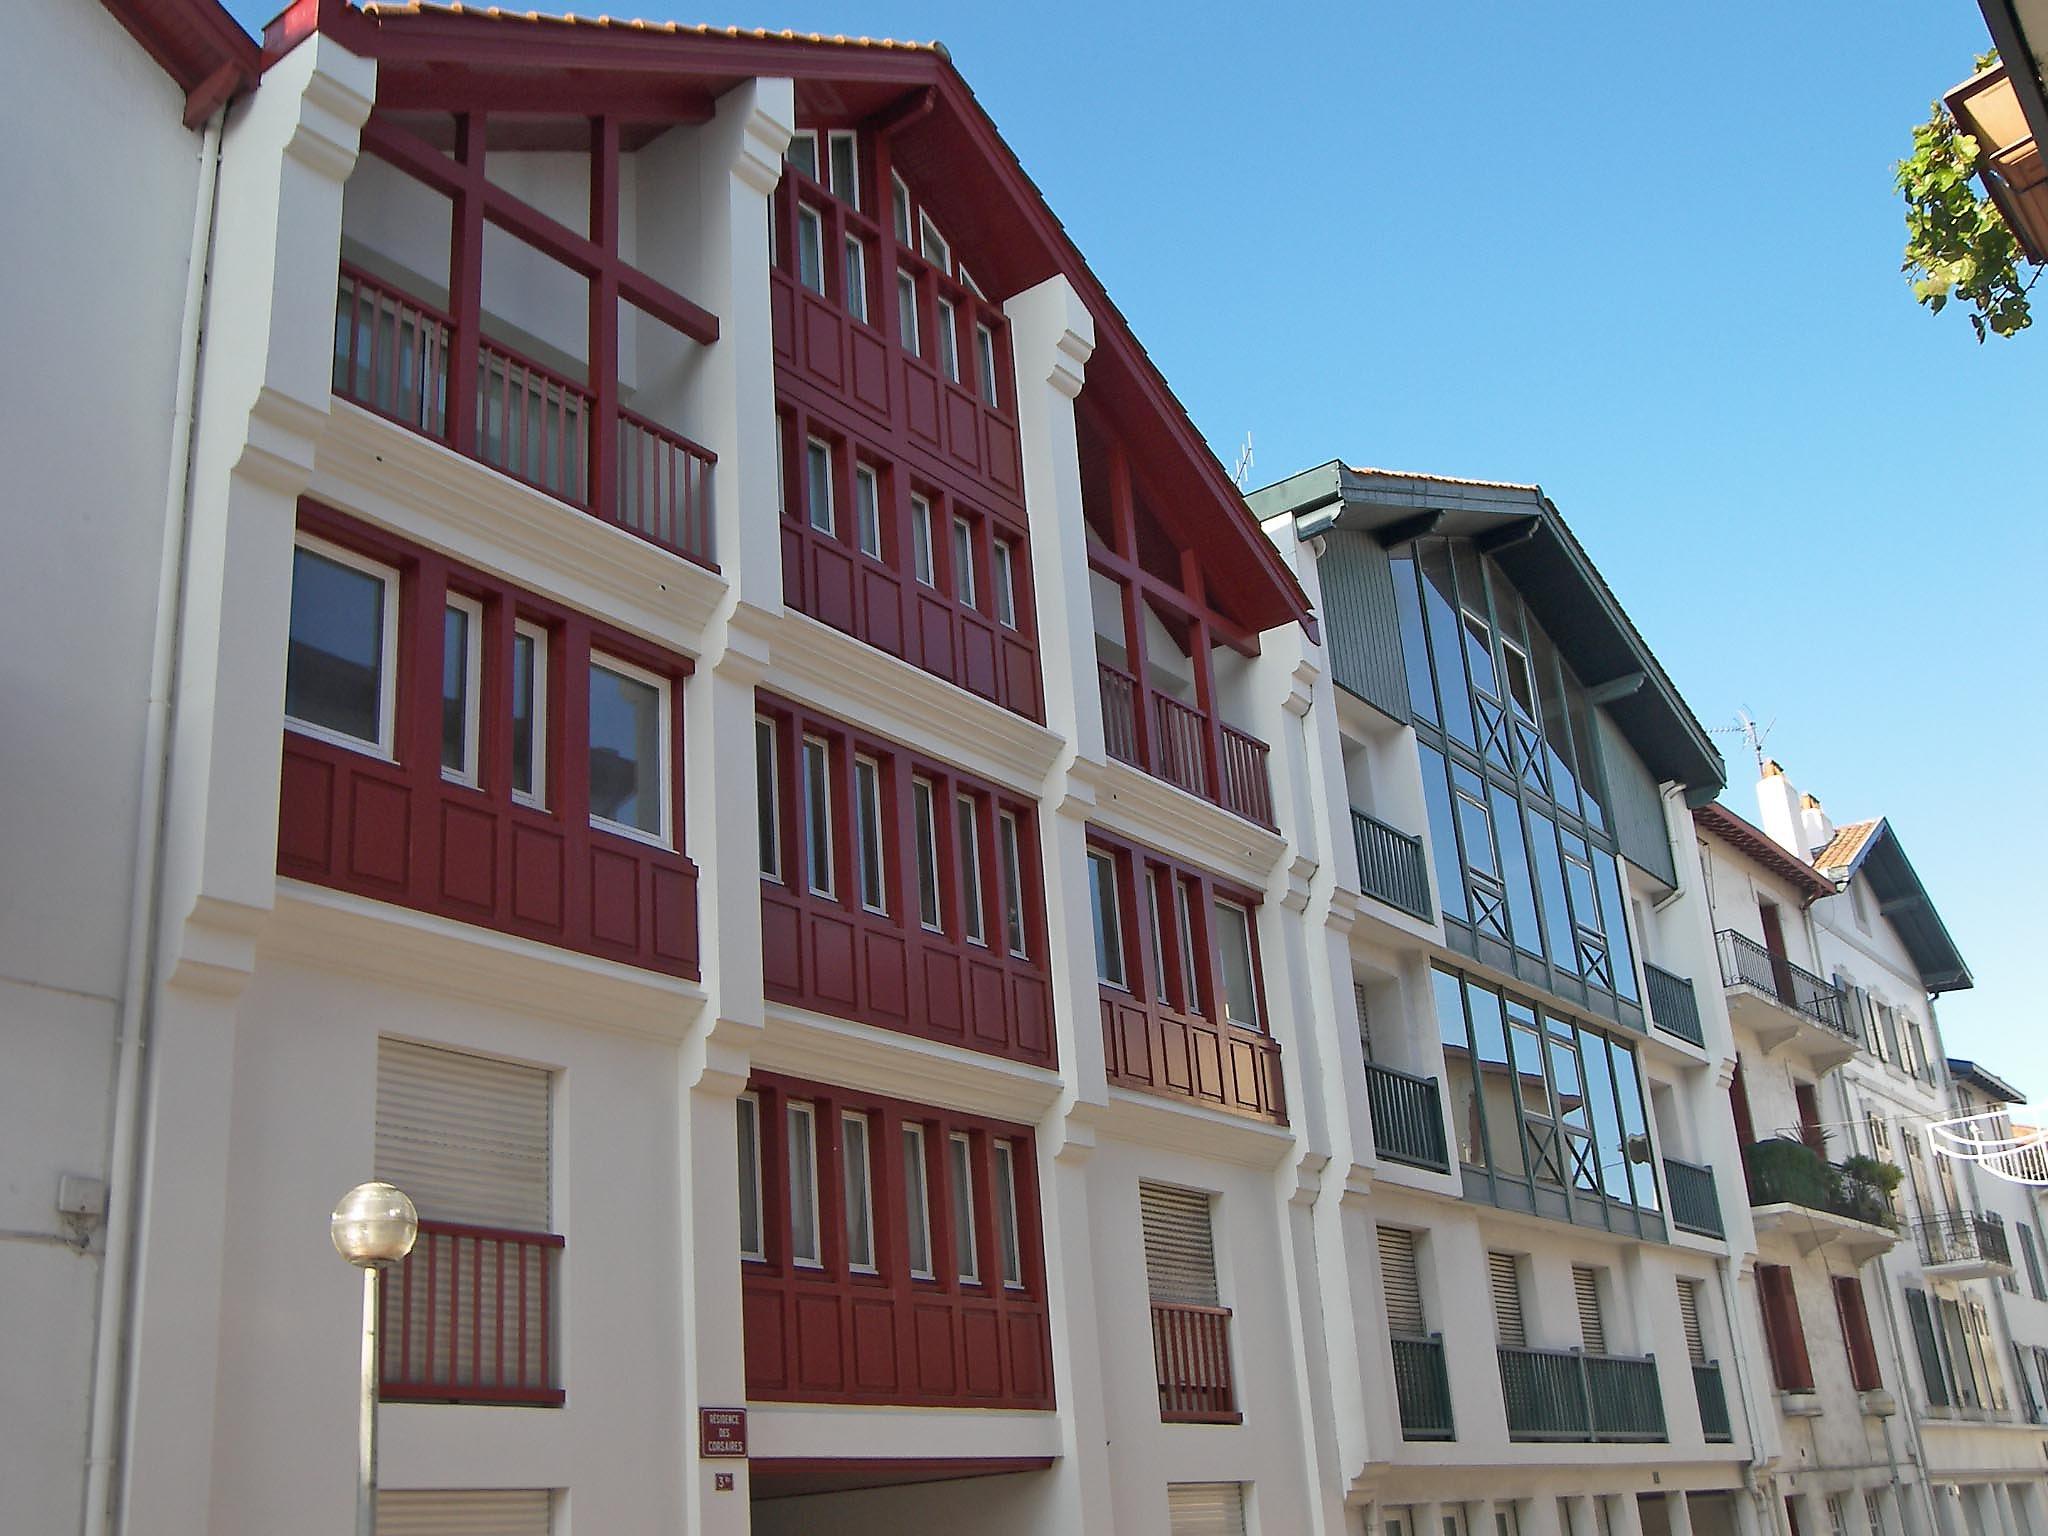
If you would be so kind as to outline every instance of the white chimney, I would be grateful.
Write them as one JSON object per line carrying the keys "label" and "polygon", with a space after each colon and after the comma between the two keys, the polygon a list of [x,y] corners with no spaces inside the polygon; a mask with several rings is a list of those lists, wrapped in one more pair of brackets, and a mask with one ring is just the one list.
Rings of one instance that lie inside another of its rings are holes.
{"label": "white chimney", "polygon": [[1800,822],[1805,840],[1805,848],[1810,852],[1816,852],[1831,842],[1834,832],[1834,825],[1817,798],[1809,793],[1800,798]]}
{"label": "white chimney", "polygon": [[1797,790],[1776,761],[1767,761],[1763,768],[1763,775],[1756,787],[1760,828],[1774,841],[1804,862],[1809,859]]}

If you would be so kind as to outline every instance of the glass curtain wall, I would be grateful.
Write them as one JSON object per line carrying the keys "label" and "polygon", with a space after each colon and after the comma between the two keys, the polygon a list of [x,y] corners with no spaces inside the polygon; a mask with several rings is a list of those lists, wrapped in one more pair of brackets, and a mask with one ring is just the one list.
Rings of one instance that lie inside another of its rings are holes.
{"label": "glass curtain wall", "polygon": [[1420,539],[1391,559],[1410,695],[1448,941],[1471,957],[1639,1031],[1643,1015],[1591,705],[1585,690],[1512,585],[1468,540]]}
{"label": "glass curtain wall", "polygon": [[1468,1198],[1652,1238],[1665,1236],[1655,1162],[1636,1050],[1629,1042],[1462,973],[1435,967],[1432,979],[1453,1126]]}

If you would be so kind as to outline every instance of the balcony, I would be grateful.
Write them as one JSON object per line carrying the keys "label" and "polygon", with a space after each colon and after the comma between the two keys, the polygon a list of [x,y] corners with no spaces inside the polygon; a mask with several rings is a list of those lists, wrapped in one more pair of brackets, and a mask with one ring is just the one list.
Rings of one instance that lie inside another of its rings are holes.
{"label": "balcony", "polygon": [[1672,1224],[1681,1230],[1716,1239],[1725,1238],[1725,1229],[1712,1169],[1666,1156],[1664,1165]]}
{"label": "balcony", "polygon": [[1365,1067],[1369,1106],[1376,1149],[1381,1159],[1444,1172],[1450,1171],[1437,1080],[1368,1062]]}
{"label": "balcony", "polygon": [[1731,1019],[1751,1029],[1766,1055],[1788,1045],[1809,1060],[1817,1072],[1850,1060],[1861,1042],[1849,1020],[1845,1000],[1839,989],[1742,934],[1726,929],[1715,935]]}
{"label": "balcony", "polygon": [[1976,139],[1980,153],[1976,168],[1993,202],[2029,260],[2038,264],[2048,259],[2048,165],[2028,125],[2004,63],[1951,89],[1944,101],[1961,129]]}
{"label": "balcony", "polygon": [[1450,1387],[1441,1335],[1424,1338],[1394,1336],[1390,1338],[1393,1372],[1403,1438],[1410,1441],[1451,1440],[1456,1439]]}
{"label": "balcony", "polygon": [[[1141,689],[1132,674],[1105,661],[1097,661],[1107,754],[1270,830],[1274,825],[1267,744],[1166,694]],[[1150,702],[1150,710],[1139,709],[1141,691]]]}
{"label": "balcony", "polygon": [[1825,1247],[1856,1265],[1889,1251],[1899,1241],[1888,1193],[1796,1140],[1778,1138],[1751,1145],[1744,1154],[1754,1226],[1759,1236],[1777,1232],[1790,1240],[1805,1255]]}
{"label": "balcony", "polygon": [[1498,1346],[1499,1369],[1511,1440],[1566,1442],[1662,1442],[1668,1439],[1654,1359],[1593,1355],[1577,1350],[1551,1350]]}
{"label": "balcony", "polygon": [[715,454],[616,402],[616,385],[603,400],[591,388],[491,340],[474,340],[465,370],[454,368],[457,327],[453,317],[345,262],[340,268],[331,383],[334,394],[421,434],[698,564],[715,569],[711,497]]}
{"label": "balcony", "polygon": [[565,1398],[556,1381],[553,1298],[555,1271],[565,1241],[561,1236],[421,1220],[414,1250],[399,1266],[382,1272],[379,1284],[380,1395],[385,1401],[452,1402],[558,1406]]}
{"label": "balcony", "polygon": [[1432,919],[1426,856],[1422,839],[1403,832],[1355,808],[1351,812],[1361,891],[1426,923]]}
{"label": "balcony", "polygon": [[1731,1420],[1723,1380],[1718,1362],[1696,1362],[1691,1365],[1703,1439],[1710,1443],[1729,1443],[1733,1440]]}
{"label": "balcony", "polygon": [[1150,1306],[1161,1422],[1172,1423],[1237,1424],[1244,1418],[1236,1402],[1230,1354],[1229,1325],[1231,1309],[1224,1307],[1154,1301]]}
{"label": "balcony", "polygon": [[1696,1047],[1704,1047],[1703,1029],[1692,979],[1676,975],[1646,961],[1644,967],[1651,1018],[1655,1027]]}
{"label": "balcony", "polygon": [[1932,1278],[1959,1280],[2002,1277],[2014,1273],[2006,1229],[2001,1218],[1980,1213],[1952,1211],[1918,1219],[1914,1224],[1923,1269]]}

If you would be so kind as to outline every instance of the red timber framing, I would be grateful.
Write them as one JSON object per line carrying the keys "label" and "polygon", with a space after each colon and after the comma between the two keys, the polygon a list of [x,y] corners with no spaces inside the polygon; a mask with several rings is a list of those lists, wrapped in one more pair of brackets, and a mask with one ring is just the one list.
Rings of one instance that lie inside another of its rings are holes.
{"label": "red timber framing", "polygon": [[[805,123],[825,177],[834,145],[853,144],[855,185],[829,186],[789,161],[774,198],[771,286],[784,475],[783,556],[785,598],[798,609],[1035,721],[1043,719],[1008,318],[958,279],[951,258],[928,259],[916,245],[926,215],[913,190],[893,173],[889,114],[839,123]],[[832,444],[836,478],[833,511],[812,505],[805,453],[812,439]],[[869,541],[852,510],[856,463],[875,471],[881,492],[879,538]],[[968,525],[969,570],[956,564],[955,518]]]}
{"label": "red timber framing", "polygon": [[[1220,642],[1249,657],[1258,654],[1258,641],[1210,601],[1207,575],[1198,552],[1173,542],[1150,514],[1121,439],[1084,410],[1083,484],[1085,512],[1096,538],[1089,543],[1090,568],[1116,586],[1126,650],[1122,665],[1105,656],[1097,660],[1107,754],[1271,829],[1274,822],[1266,743],[1220,720],[1212,648]],[[1195,706],[1154,687],[1144,620],[1149,612],[1175,640],[1193,671]]]}
{"label": "red timber framing", "polygon": [[[307,500],[300,502],[300,532],[396,572],[398,593],[391,758],[330,741],[288,723],[284,732],[279,815],[278,873],[482,927],[676,976],[698,977],[697,868],[683,853],[682,695],[690,661]],[[668,846],[593,825],[590,812],[589,683],[593,652],[660,678],[667,690]],[[471,603],[480,624],[475,787],[443,774],[444,621],[451,598]],[[514,633],[521,627],[543,644],[539,804],[515,797],[512,786]]]}
{"label": "red timber framing", "polygon": [[[750,1400],[1050,1410],[1054,1405],[1034,1142],[1030,1128],[824,1085],[756,1072],[741,1112],[755,1116],[758,1173],[742,1165],[743,1192],[756,1176],[760,1256],[742,1258],[744,1350]],[[868,1180],[848,1176],[847,1117],[864,1126]],[[848,1229],[848,1196],[867,1201],[865,1264]],[[791,1166],[808,1148],[811,1177]],[[793,1211],[792,1191],[813,1208]]]}
{"label": "red timber framing", "polygon": [[[1278,1044],[1262,1024],[1267,1016],[1256,922],[1258,894],[1092,826],[1087,830],[1090,855],[1106,858],[1115,872],[1118,936],[1123,984],[1099,977],[1107,1079],[1114,1085],[1175,1097],[1276,1124],[1287,1124]],[[1251,982],[1261,1020],[1260,1028],[1226,1019],[1224,969],[1213,928],[1218,899],[1245,909],[1250,947]]]}
{"label": "red timber framing", "polygon": [[763,765],[762,898],[764,985],[768,998],[883,1028],[1044,1067],[1056,1064],[1036,814],[1033,803],[857,728],[765,693],[757,696],[757,750],[772,766]]}
{"label": "red timber framing", "polygon": [[196,128],[232,98],[255,84],[259,71],[259,48],[218,0],[102,0],[105,6],[186,95],[183,120],[187,128]]}

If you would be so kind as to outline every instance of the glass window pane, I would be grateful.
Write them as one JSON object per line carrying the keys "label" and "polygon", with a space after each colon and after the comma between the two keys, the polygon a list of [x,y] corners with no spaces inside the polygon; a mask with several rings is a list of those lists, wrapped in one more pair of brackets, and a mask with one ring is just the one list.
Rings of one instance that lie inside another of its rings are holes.
{"label": "glass window pane", "polygon": [[822,1261],[819,1243],[814,1121],[811,1105],[792,1103],[787,1108],[788,1175],[791,1218],[791,1257],[795,1263],[815,1266]]}
{"label": "glass window pane", "polygon": [[1513,937],[1516,947],[1539,957],[1543,951],[1528,857],[1525,850],[1518,803],[1513,795],[1497,784],[1489,784],[1494,826],[1498,834]]}
{"label": "glass window pane", "polygon": [[857,534],[860,550],[873,557],[880,558],[882,554],[881,520],[878,476],[868,465],[858,465],[855,472]]}
{"label": "glass window pane", "polygon": [[1424,608],[1434,660],[1445,727],[1453,738],[1469,747],[1476,746],[1472,710],[1462,662],[1461,627],[1455,590],[1452,581],[1448,548],[1442,540],[1425,540],[1416,545],[1423,582]]}
{"label": "glass window pane", "polygon": [[841,1161],[847,1262],[850,1268],[871,1271],[875,1266],[871,1178],[868,1142],[868,1123],[863,1116],[849,1114],[841,1117],[842,1151]]}
{"label": "glass window pane", "polygon": [[856,137],[852,133],[836,132],[829,137],[830,186],[833,193],[856,208],[860,208],[860,203]]}
{"label": "glass window pane", "polygon": [[1490,627],[1484,617],[1467,609],[1461,613],[1466,660],[1473,688],[1498,699],[1500,690],[1493,663]]}
{"label": "glass window pane", "polygon": [[978,1282],[979,1278],[973,1199],[971,1145],[968,1136],[956,1134],[949,1139],[950,1157],[949,1180],[951,1195],[956,1271],[960,1280],[970,1283]]}
{"label": "glass window pane", "polygon": [[1609,1043],[1603,1035],[1589,1031],[1582,1033],[1582,1058],[1595,1158],[1600,1170],[1600,1182],[1608,1198],[1628,1203],[1631,1199],[1618,1104],[1614,1087]]}
{"label": "glass window pane", "polygon": [[751,1098],[743,1097],[736,1101],[737,1159],[739,1199],[740,1248],[743,1256],[760,1257],[764,1253],[761,1245],[758,1128],[758,1103]]}
{"label": "glass window pane", "polygon": [[1558,969],[1572,975],[1578,974],[1579,966],[1565,887],[1564,869],[1559,849],[1557,828],[1548,816],[1532,808],[1529,823],[1531,851],[1539,880],[1549,957]]}
{"label": "glass window pane", "polygon": [[544,654],[540,635],[522,628],[515,631],[513,645],[512,706],[512,787],[515,795],[539,799],[541,794],[540,769],[544,759],[541,722]]}
{"label": "glass window pane", "polygon": [[779,783],[776,747],[777,729],[773,721],[757,718],[755,723],[757,784],[757,834],[760,870],[765,877],[779,880],[781,876]]}
{"label": "glass window pane", "polygon": [[1028,951],[1024,909],[1024,880],[1019,828],[1016,818],[1007,812],[999,816],[998,825],[1004,895],[1006,939],[1011,954],[1022,956]]}
{"label": "glass window pane", "polygon": [[997,539],[992,544],[995,610],[998,621],[1005,626],[1013,629],[1017,627],[1014,568],[1014,548],[1007,540]]}
{"label": "glass window pane", "polygon": [[855,762],[855,815],[860,864],[861,898],[864,906],[876,912],[886,911],[887,902],[882,830],[882,815],[879,770],[875,761],[863,758]]}
{"label": "glass window pane", "polygon": [[957,317],[954,305],[942,297],[936,303],[936,338],[940,366],[946,378],[955,383],[960,381],[958,348]]}
{"label": "glass window pane", "polygon": [[897,242],[901,245],[908,246],[912,240],[911,202],[907,187],[901,179],[892,174],[892,219]]}
{"label": "glass window pane", "polygon": [[1389,560],[1401,635],[1410,706],[1417,718],[1433,723],[1439,719],[1431,673],[1414,560],[1403,554]]}
{"label": "glass window pane", "polygon": [[1216,924],[1216,940],[1224,978],[1227,1017],[1234,1023],[1253,1028],[1259,1027],[1260,1019],[1253,971],[1249,915],[1245,909],[1231,902],[1216,901],[1213,908]]}
{"label": "glass window pane", "polygon": [[1164,912],[1161,896],[1161,886],[1164,876],[1156,869],[1147,869],[1146,877],[1151,946],[1150,957],[1155,999],[1162,1003],[1170,1002],[1166,973]]}
{"label": "glass window pane", "polygon": [[817,181],[819,168],[817,136],[815,131],[805,130],[793,134],[785,158],[806,176]]}
{"label": "glass window pane", "polygon": [[953,566],[954,594],[959,601],[969,606],[975,606],[977,602],[973,544],[973,531],[971,523],[967,519],[956,517],[953,522]]}
{"label": "glass window pane", "polygon": [[836,525],[832,493],[832,451],[828,444],[816,439],[808,439],[806,453],[808,518],[813,528],[828,535],[834,533]]}
{"label": "glass window pane", "polygon": [[462,778],[474,778],[473,735],[471,720],[473,697],[471,681],[472,647],[476,642],[470,609],[450,603],[444,611],[441,716],[441,764],[444,770]]}
{"label": "glass window pane", "polygon": [[1109,855],[1092,851],[1088,854],[1091,882],[1091,901],[1099,981],[1122,988],[1126,983],[1114,863]]}
{"label": "glass window pane", "polygon": [[831,813],[830,752],[828,744],[820,738],[806,737],[802,743],[805,843],[809,886],[813,893],[828,897],[834,894],[834,852]]}
{"label": "glass window pane", "polygon": [[799,204],[797,225],[798,261],[798,276],[803,287],[819,295],[825,294],[824,267],[824,230],[821,215],[807,204]]}
{"label": "glass window pane", "polygon": [[1480,1167],[1485,1163],[1484,1131],[1479,1100],[1480,1091],[1465,1016],[1462,991],[1458,978],[1441,970],[1432,970],[1433,999],[1443,1051],[1450,1118],[1461,1162]]}
{"label": "glass window pane", "polygon": [[869,319],[869,306],[865,247],[857,236],[848,235],[845,242],[844,263],[845,301],[849,313],[856,319],[864,323]]}
{"label": "glass window pane", "polygon": [[1003,1284],[1020,1288],[1024,1280],[1022,1264],[1013,1149],[1009,1142],[997,1142],[994,1147],[994,1191],[1001,1255]]}
{"label": "glass window pane", "polygon": [[1552,798],[1567,811],[1576,814],[1579,808],[1575,762],[1557,654],[1547,634],[1532,623],[1532,645],[1531,664],[1536,677],[1536,689],[1540,705],[1547,771]]}
{"label": "glass window pane", "polygon": [[294,550],[286,688],[286,714],[296,721],[330,730],[374,746],[382,744],[387,586],[382,578],[300,546]]}
{"label": "glass window pane", "polygon": [[1520,1129],[1513,1072],[1510,1068],[1501,994],[1469,981],[1464,984],[1465,1001],[1471,1021],[1475,1055],[1481,1082],[1489,1153],[1495,1172],[1518,1177],[1525,1174],[1527,1166]]}
{"label": "glass window pane", "polygon": [[593,661],[590,670],[589,731],[589,779],[592,816],[653,835],[663,831],[663,792],[662,691],[657,685]]}
{"label": "glass window pane", "polygon": [[1468,868],[1498,878],[1499,868],[1494,850],[1489,815],[1485,800],[1485,790],[1479,777],[1461,766],[1454,765],[1452,771],[1454,784],[1457,791],[1457,811],[1465,861]]}
{"label": "glass window pane", "polygon": [[1598,767],[1598,744],[1594,738],[1592,713],[1582,690],[1575,681],[1568,679],[1566,685],[1567,701],[1572,723],[1579,782],[1585,820],[1596,829],[1605,830],[1607,825],[1604,810],[1606,797]]}
{"label": "glass window pane", "polygon": [[1447,917],[1463,921],[1469,919],[1469,909],[1453,816],[1445,759],[1435,748],[1421,742],[1418,746],[1430,831],[1431,853],[1438,881],[1440,901]]}
{"label": "glass window pane", "polygon": [[981,864],[982,851],[979,834],[978,804],[971,796],[956,796],[956,861],[959,871],[964,910],[966,936],[972,942],[985,943],[986,939],[982,895]]}
{"label": "glass window pane", "polygon": [[913,496],[911,500],[912,512],[913,565],[915,579],[924,585],[936,586],[932,538],[932,509],[929,501],[921,496]]}
{"label": "glass window pane", "polygon": [[1638,992],[1633,958],[1620,886],[1618,869],[1614,855],[1598,848],[1593,850],[1593,864],[1612,966],[1614,990],[1621,996],[1631,1001],[1637,1000]]}
{"label": "glass window pane", "polygon": [[1192,1015],[1207,1015],[1208,994],[1213,990],[1213,980],[1198,960],[1198,938],[1191,892],[1194,883],[1185,877],[1175,879],[1176,899],[1176,927],[1178,931],[1184,996],[1183,1010]]}
{"label": "glass window pane", "polygon": [[902,1152],[905,1178],[908,1257],[910,1272],[914,1277],[928,1278],[932,1277],[929,1195],[923,1129],[919,1126],[907,1125],[902,1128]]}
{"label": "glass window pane", "polygon": [[919,296],[915,279],[908,272],[899,270],[898,284],[899,334],[901,346],[912,355],[921,355],[919,312],[918,308]]}
{"label": "glass window pane", "polygon": [[939,878],[937,864],[934,796],[931,784],[921,779],[913,780],[913,810],[918,868],[920,918],[924,927],[936,929],[941,926]]}
{"label": "glass window pane", "polygon": [[1619,1099],[1628,1170],[1637,1206],[1653,1211],[1661,1209],[1654,1171],[1654,1162],[1636,1059],[1632,1048],[1619,1041],[1610,1041],[1617,1095]]}
{"label": "glass window pane", "polygon": [[987,325],[976,325],[978,377],[982,399],[990,407],[999,407],[999,397],[994,336]]}

